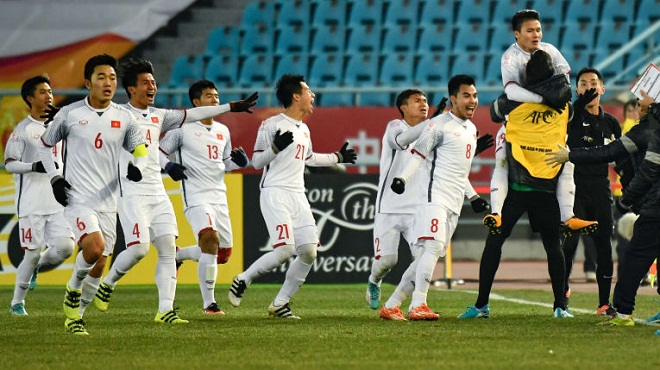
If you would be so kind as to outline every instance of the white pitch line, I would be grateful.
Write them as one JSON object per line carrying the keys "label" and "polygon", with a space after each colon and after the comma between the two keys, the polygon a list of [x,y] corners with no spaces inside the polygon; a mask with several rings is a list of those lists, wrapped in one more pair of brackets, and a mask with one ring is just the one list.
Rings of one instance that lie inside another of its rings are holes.
{"label": "white pitch line", "polygon": [[[497,300],[515,303],[525,305],[530,305],[544,307],[549,308],[553,308],[553,304],[531,301],[515,298],[509,298],[499,294],[491,293],[489,297],[492,300]],[[570,312],[575,312],[585,314],[592,314],[596,313],[592,310],[572,307],[570,307]],[[636,323],[641,324],[652,326],[660,326],[655,324],[648,324],[645,320],[632,318]],[[448,291],[459,292],[463,292],[477,295],[479,291],[469,290],[455,290],[445,290]]]}

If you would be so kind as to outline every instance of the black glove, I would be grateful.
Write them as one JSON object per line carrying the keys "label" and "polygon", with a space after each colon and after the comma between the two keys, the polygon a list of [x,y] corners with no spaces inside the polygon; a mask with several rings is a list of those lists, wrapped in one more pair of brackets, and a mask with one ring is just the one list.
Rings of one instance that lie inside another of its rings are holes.
{"label": "black glove", "polygon": [[392,182],[391,187],[392,191],[393,191],[398,194],[402,194],[405,190],[405,181],[401,178],[394,178]]}
{"label": "black glove", "polygon": [[652,114],[656,120],[660,120],[660,103],[653,103],[649,105],[647,114]]}
{"label": "black glove", "polygon": [[232,150],[230,154],[232,162],[233,162],[237,165],[242,168],[246,166],[248,163],[248,159],[247,155],[241,146]]}
{"label": "black glove", "polygon": [[59,112],[60,108],[58,108],[50,104],[49,104],[48,109],[44,110],[45,114],[40,116],[40,118],[44,118],[48,119],[43,123],[46,125],[52,121],[57,113]]}
{"label": "black glove", "polygon": [[583,94],[579,95],[575,102],[573,104],[576,111],[579,111],[584,110],[587,104],[588,104],[596,98],[599,94],[597,93],[595,88],[591,88],[591,89],[586,90]]}
{"label": "black glove", "polygon": [[544,97],[542,104],[546,105],[556,111],[557,111],[558,114],[562,114],[563,110],[566,108],[566,104],[560,104],[562,103],[546,100]]}
{"label": "black glove", "polygon": [[230,102],[230,112],[242,112],[253,113],[251,108],[256,105],[256,101],[260,95],[256,92],[247,98],[242,100],[234,101]]}
{"label": "black glove", "polygon": [[357,155],[354,149],[346,147],[349,145],[349,142],[345,142],[339,152],[335,152],[335,156],[336,154],[338,158],[338,163],[349,163],[354,164],[356,163]]}
{"label": "black glove", "polygon": [[281,133],[280,129],[278,129],[273,140],[273,149],[276,154],[283,150],[290,145],[293,141],[293,136],[292,132],[288,131]]}
{"label": "black glove", "polygon": [[475,152],[475,156],[479,155],[481,153],[487,149],[493,146],[494,146],[495,141],[493,135],[489,134],[485,134],[477,139],[477,144]]}
{"label": "black glove", "polygon": [[[36,162],[32,163],[32,170],[33,172],[42,173],[46,173],[46,171],[41,161]],[[56,165],[56,169],[57,167],[57,163],[55,163]]]}
{"label": "black glove", "polygon": [[180,164],[174,162],[170,162],[165,166],[165,170],[171,178],[175,181],[180,181],[184,179],[188,179],[187,175],[185,173],[186,167]]}
{"label": "black glove", "polygon": [[57,202],[66,207],[68,204],[68,196],[65,189],[71,189],[71,185],[61,176],[57,175],[51,180],[51,184],[53,189],[53,193]]}
{"label": "black glove", "polygon": [[126,177],[130,180],[134,182],[138,182],[142,180],[142,175],[140,169],[137,167],[131,162],[128,163],[127,175]]}
{"label": "black glove", "polygon": [[486,211],[490,211],[490,206],[488,202],[484,199],[478,196],[475,199],[471,200],[471,204],[472,210],[476,213],[481,213]]}
{"label": "black glove", "polygon": [[431,117],[431,118],[435,117],[443,112],[446,107],[446,103],[448,99],[445,97],[443,97],[436,107],[436,111],[434,113]]}

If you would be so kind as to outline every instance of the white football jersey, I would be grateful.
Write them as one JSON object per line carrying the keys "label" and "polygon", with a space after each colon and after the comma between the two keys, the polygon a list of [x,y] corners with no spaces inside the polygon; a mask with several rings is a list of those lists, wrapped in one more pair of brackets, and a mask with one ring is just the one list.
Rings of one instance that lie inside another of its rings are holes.
{"label": "white football jersey", "polygon": [[290,130],[293,134],[293,142],[283,150],[264,168],[260,187],[278,187],[297,192],[304,192],[304,175],[305,161],[313,156],[312,144],[308,126],[304,122],[296,120],[282,113],[269,118],[262,123],[258,131],[254,149],[254,156],[257,156],[266,151],[272,151],[272,141],[278,129],[283,133]]}
{"label": "white football jersey", "polygon": [[[503,54],[501,60],[501,70],[503,85],[505,87],[510,83],[515,83],[522,86],[526,78],[526,64],[530,60],[531,54],[521,49],[517,43],[513,43]],[[566,60],[556,47],[549,43],[541,42],[538,48],[548,53],[552,59],[554,70],[554,75],[562,74],[567,75],[570,73],[570,66]]]}
{"label": "white football jersey", "polygon": [[208,204],[227,204],[226,187],[224,180],[224,172],[240,168],[231,159],[230,155],[232,150],[229,130],[224,124],[214,121],[211,126],[199,122],[188,123],[179,128],[169,131],[161,141],[160,146],[161,150],[168,155],[174,153],[176,162],[186,167],[186,174],[188,178],[181,181],[181,186],[185,206],[190,207]]}
{"label": "white football jersey", "polygon": [[[54,198],[48,175],[44,173],[28,172],[22,174],[14,173],[14,179],[16,186],[15,199],[17,210],[17,215],[21,217],[29,215],[46,215],[61,212],[63,208]],[[39,162],[38,149],[41,145],[41,137],[46,129],[44,123],[28,116],[15,127],[7,143],[5,150],[5,163],[11,160],[28,163]],[[50,149],[55,163],[62,169],[62,144],[60,141]]]}
{"label": "white football jersey", "polygon": [[455,213],[460,215],[472,162],[476,148],[477,131],[475,125],[469,120],[461,120],[450,112],[448,112],[431,119],[428,125],[423,131],[412,150],[413,154],[422,156],[425,160],[419,172],[420,191],[424,202],[443,206]]}
{"label": "white football jersey", "polygon": [[382,146],[380,162],[379,189],[377,195],[377,213],[405,213],[414,214],[416,209],[421,200],[419,192],[418,177],[418,172],[407,180],[406,191],[406,195],[402,197],[391,190],[390,185],[394,177],[402,172],[408,166],[412,159],[409,148],[414,147],[416,140],[409,144],[407,148],[400,147],[395,140],[398,135],[411,127],[405,120],[399,119],[388,122],[382,141]]}
{"label": "white football jersey", "polygon": [[100,212],[116,212],[116,201],[119,185],[119,157],[123,149],[132,152],[137,145],[144,143],[144,139],[132,113],[123,107],[113,102],[106,109],[96,109],[90,106],[86,98],[61,108],[42,136],[42,142],[50,148],[61,140],[66,140],[66,150],[63,160],[63,176],[72,187],[68,191],[70,205],[82,205]]}
{"label": "white football jersey", "polygon": [[162,134],[174,128],[180,127],[184,121],[186,114],[185,110],[173,110],[150,107],[144,110],[138,109],[128,103],[123,105],[127,109],[134,115],[139,126],[142,135],[147,145],[148,154],[148,158],[146,166],[142,171],[142,180],[139,182],[133,182],[126,177],[129,160],[135,162],[132,154],[122,150],[120,157],[120,196],[131,195],[167,195],[162,181],[161,168],[159,162],[159,141]]}

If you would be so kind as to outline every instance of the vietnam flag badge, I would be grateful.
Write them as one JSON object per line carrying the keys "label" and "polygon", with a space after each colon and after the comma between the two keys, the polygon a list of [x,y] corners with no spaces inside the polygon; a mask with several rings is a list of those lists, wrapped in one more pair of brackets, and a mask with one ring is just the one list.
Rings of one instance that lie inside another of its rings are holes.
{"label": "vietnam flag badge", "polygon": [[115,120],[111,121],[111,128],[121,128],[121,121],[118,121]]}

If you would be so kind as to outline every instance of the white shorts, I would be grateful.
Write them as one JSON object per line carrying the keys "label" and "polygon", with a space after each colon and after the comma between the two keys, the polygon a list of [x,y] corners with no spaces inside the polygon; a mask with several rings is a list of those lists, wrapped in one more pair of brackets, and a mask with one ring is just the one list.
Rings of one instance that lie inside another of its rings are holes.
{"label": "white shorts", "polygon": [[297,246],[308,244],[318,244],[319,240],[316,224],[308,201],[304,193],[300,192],[293,192],[276,188],[261,188],[260,205],[262,214],[274,248],[286,244],[291,244]]}
{"label": "white shorts", "polygon": [[419,207],[415,216],[415,228],[416,244],[421,244],[426,240],[435,240],[440,242],[445,248],[449,243],[454,232],[457,226],[459,215],[442,206],[438,205],[427,204]]}
{"label": "white shorts", "polygon": [[105,247],[102,255],[107,256],[111,255],[116,241],[116,226],[117,214],[114,212],[98,212],[82,205],[73,205],[65,207],[64,211],[64,215],[69,224],[74,235],[74,241],[80,246],[83,238],[89,234],[100,231],[105,241]]}
{"label": "white shorts", "polygon": [[168,196],[158,195],[130,195],[119,198],[118,205],[118,212],[126,245],[126,247],[143,243],[149,243],[160,236],[167,235],[173,235],[178,236],[178,230],[175,216],[172,204]]}
{"label": "white shorts", "polygon": [[68,223],[64,217],[63,210],[57,213],[48,215],[30,215],[19,218],[19,236],[22,249],[34,250],[41,249],[48,244],[54,238],[62,237],[74,239],[74,235],[70,228]]}
{"label": "white shorts", "polygon": [[219,248],[228,248],[232,247],[233,243],[232,229],[230,219],[228,208],[227,204],[206,204],[204,205],[189,207],[183,211],[194,233],[197,242],[199,245],[199,236],[202,231],[211,230],[218,232],[220,240]]}
{"label": "white shorts", "polygon": [[[401,234],[410,246],[415,242],[414,225],[414,214],[393,213],[389,214],[381,213],[377,213],[374,220],[374,228],[373,232],[374,242],[374,256],[377,258],[384,255],[398,255],[398,250]],[[411,251],[412,254],[412,246]]]}

